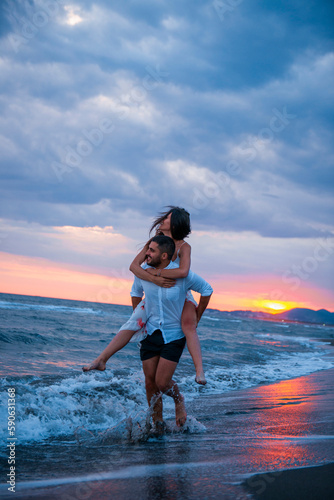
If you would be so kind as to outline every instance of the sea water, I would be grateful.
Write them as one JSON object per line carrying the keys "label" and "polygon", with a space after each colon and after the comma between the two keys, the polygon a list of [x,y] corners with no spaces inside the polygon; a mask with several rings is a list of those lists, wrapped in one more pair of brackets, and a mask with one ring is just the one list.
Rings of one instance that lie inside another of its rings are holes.
{"label": "sea water", "polygon": [[[82,366],[91,362],[108,344],[118,330],[131,314],[131,306],[125,306],[16,295],[0,294],[0,311],[1,391],[2,401],[0,417],[1,429],[1,457],[6,461],[7,453],[8,388],[16,388],[15,429],[21,463],[19,477],[20,481],[89,473],[99,461],[99,470],[111,465],[111,446],[115,445],[112,466],[117,468],[123,464],[125,449],[127,457],[126,465],[141,463],[143,450],[138,452],[137,444],[155,438],[150,433],[146,398],[138,345],[131,342],[110,360],[104,372],[82,372]],[[209,309],[205,313],[198,327],[207,381],[205,388],[194,382],[195,373],[191,358],[186,348],[177,369],[174,378],[188,402],[200,401],[202,396],[213,398],[228,391],[236,391],[258,385],[296,377],[332,367],[333,363],[326,339],[334,339],[334,328],[325,326],[234,318],[219,311]],[[164,397],[164,413],[170,432],[177,431],[173,422],[174,407],[170,398]],[[205,425],[190,414],[186,429],[189,434],[205,433]]]}

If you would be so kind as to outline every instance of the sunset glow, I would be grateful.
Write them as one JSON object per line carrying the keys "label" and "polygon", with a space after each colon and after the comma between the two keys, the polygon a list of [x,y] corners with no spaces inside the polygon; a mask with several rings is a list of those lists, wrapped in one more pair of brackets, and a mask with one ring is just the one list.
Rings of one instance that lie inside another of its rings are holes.
{"label": "sunset glow", "polygon": [[51,262],[45,259],[16,256],[0,253],[1,264],[0,269],[0,292],[18,294],[94,302],[130,305],[130,291],[132,280],[129,272],[129,278],[102,275],[92,270],[82,270],[77,266],[63,265]]}
{"label": "sunset glow", "polygon": [[[102,269],[73,264],[67,264],[51,261],[46,259],[15,255],[0,252],[0,292],[27,295],[41,296],[55,298],[127,305],[131,305],[130,294],[133,276],[127,269],[111,268],[105,273]],[[214,292],[210,301],[210,308],[226,311],[241,310],[263,311],[275,314],[296,307],[304,307],[314,309],[326,308],[332,310],[332,296],[324,290],[314,288],[306,285],[296,292],[283,289],[280,277],[255,275],[246,278],[226,275],[214,277],[205,277],[213,287]],[[277,297],[278,291],[283,300],[269,299],[271,294]],[[195,299],[199,299],[198,294],[194,293]]]}

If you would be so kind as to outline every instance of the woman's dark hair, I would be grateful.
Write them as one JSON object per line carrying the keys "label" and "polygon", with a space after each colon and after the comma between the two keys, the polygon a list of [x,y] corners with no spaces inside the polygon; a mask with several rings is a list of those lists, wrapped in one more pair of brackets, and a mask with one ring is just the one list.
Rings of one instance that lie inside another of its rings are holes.
{"label": "woman's dark hair", "polygon": [[174,240],[182,240],[188,236],[191,232],[190,218],[190,214],[183,208],[178,207],[174,206],[168,206],[169,210],[165,212],[160,213],[159,217],[155,219],[150,230],[150,233],[161,224],[166,217],[171,213],[171,235]]}

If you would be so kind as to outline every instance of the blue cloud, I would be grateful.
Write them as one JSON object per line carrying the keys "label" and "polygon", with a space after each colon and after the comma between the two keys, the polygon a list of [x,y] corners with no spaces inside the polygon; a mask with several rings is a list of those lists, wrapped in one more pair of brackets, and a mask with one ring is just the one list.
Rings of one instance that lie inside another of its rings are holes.
{"label": "blue cloud", "polygon": [[332,139],[333,119],[329,110],[334,64],[332,33],[333,6],[331,2],[276,1],[272,2],[223,2],[232,7],[223,13],[222,2],[207,1],[155,1],[131,2],[84,1],[72,6],[61,0],[1,3],[0,44],[4,55],[1,62],[0,137],[1,214],[5,217],[50,225],[106,225],[116,223],[127,209],[139,212],[145,221],[163,206],[172,203],[186,206],[192,213],[195,225],[221,231],[254,231],[265,237],[318,237],[332,233]]}

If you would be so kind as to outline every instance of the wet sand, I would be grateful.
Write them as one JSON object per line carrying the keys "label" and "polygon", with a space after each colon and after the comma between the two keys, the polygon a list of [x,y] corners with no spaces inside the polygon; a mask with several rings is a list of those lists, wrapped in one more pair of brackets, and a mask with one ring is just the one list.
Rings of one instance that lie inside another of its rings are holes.
{"label": "wet sand", "polygon": [[313,467],[308,467],[264,474],[254,475],[244,483],[245,488],[252,494],[253,498],[261,500],[318,500],[334,499],[334,463],[326,465]]}
{"label": "wet sand", "polygon": [[[252,498],[267,500],[309,500],[328,500],[333,498],[334,431],[333,425],[334,405],[334,392],[333,388],[334,368],[291,380],[240,391],[234,391],[218,396],[206,396],[204,387],[201,397],[187,404],[188,413],[206,426],[206,432],[197,434],[177,433],[168,435],[164,438],[133,445],[120,445],[118,451],[123,457],[122,467],[113,468],[111,458],[109,467],[98,471],[93,467],[91,475],[72,477],[62,477],[48,480],[17,484],[15,498],[22,500],[44,499],[83,500],[127,499],[132,500],[185,499],[190,500],[207,499],[244,500]],[[13,494],[1,489],[1,498],[13,498]]]}

